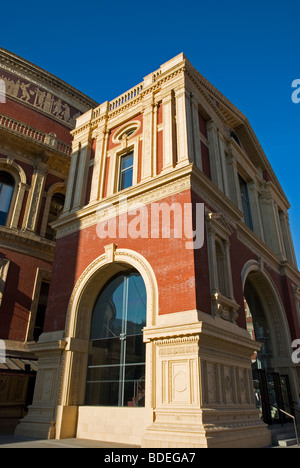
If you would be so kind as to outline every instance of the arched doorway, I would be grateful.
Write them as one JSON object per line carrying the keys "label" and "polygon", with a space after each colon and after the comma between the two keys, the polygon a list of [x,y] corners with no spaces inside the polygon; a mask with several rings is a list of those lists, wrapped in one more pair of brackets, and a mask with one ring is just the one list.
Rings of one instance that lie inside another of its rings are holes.
{"label": "arched doorway", "polygon": [[110,279],[102,290],[97,299],[93,311],[90,335],[87,378],[85,400],[85,405],[97,406],[140,407],[145,405],[145,345],[143,341],[143,329],[146,325],[146,312],[147,302],[145,285],[142,277],[136,270],[128,269]]}
{"label": "arched doorway", "polygon": [[[151,424],[153,413],[152,403],[153,397],[151,360],[153,344],[149,342],[144,343],[143,338],[140,334],[141,329],[155,324],[158,311],[158,289],[155,275],[149,262],[140,253],[127,249],[119,249],[115,244],[105,245],[105,253],[93,261],[83,272],[77,281],[69,302],[65,335],[69,343],[64,358],[56,422],[56,436],[61,438],[78,436],[77,437],[128,443],[128,430],[133,431],[132,443],[139,444],[146,427]],[[114,398],[108,397],[109,387],[114,387]],[[128,387],[134,392],[134,386],[139,391],[134,395],[129,394]]]}
{"label": "arched doorway", "polygon": [[280,411],[281,409],[293,415],[293,402],[290,379],[289,369],[282,366],[281,362],[284,362],[288,352],[285,345],[289,342],[287,337],[288,333],[288,328],[271,284],[267,278],[262,272],[252,271],[248,276],[244,288],[245,312],[248,331],[253,339],[262,344],[260,351],[252,356],[252,365],[255,399],[256,405],[260,412],[262,418],[267,425],[290,422],[290,418]]}

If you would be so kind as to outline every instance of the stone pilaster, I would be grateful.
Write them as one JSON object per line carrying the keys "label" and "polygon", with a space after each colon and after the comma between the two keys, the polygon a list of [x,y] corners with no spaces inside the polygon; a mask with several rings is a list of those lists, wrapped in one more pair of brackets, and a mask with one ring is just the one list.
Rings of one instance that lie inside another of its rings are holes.
{"label": "stone pilaster", "polygon": [[76,177],[74,194],[73,207],[71,207],[75,210],[82,208],[85,199],[89,164],[91,148],[91,141],[89,140],[84,142],[84,146],[82,146],[78,157],[79,158],[78,165],[77,177]]}
{"label": "stone pilaster", "polygon": [[162,100],[163,112],[163,168],[162,172],[165,173],[170,171],[174,168],[175,154],[176,144],[175,140],[174,111],[174,102],[173,93],[171,90],[164,95]]}
{"label": "stone pilaster", "polygon": [[265,241],[272,250],[277,255],[283,260],[285,259],[285,255],[280,234],[280,228],[278,218],[278,209],[272,196],[272,192],[269,184],[267,183],[263,189],[261,195],[260,202],[262,217],[262,222],[264,230]]}
{"label": "stone pilaster", "polygon": [[21,420],[20,424],[16,427],[15,435],[20,436],[31,437],[43,439],[53,439],[56,435],[55,423],[58,394],[60,382],[60,378],[62,359],[62,354],[66,344],[63,338],[64,331],[42,334],[38,342],[33,345],[29,345],[30,351],[34,352],[38,359],[38,371],[35,388],[33,402],[29,409],[27,416]]}
{"label": "stone pilaster", "polygon": [[264,241],[264,235],[262,222],[260,209],[259,202],[257,187],[256,183],[253,181],[249,183],[248,184],[248,190],[250,203],[251,211],[253,226],[254,233],[263,241]]}
{"label": "stone pilaster", "polygon": [[291,263],[291,264],[297,268],[297,262],[295,253],[294,246],[291,234],[291,230],[289,220],[289,216],[287,212],[282,211],[279,215],[280,223],[285,250],[287,258]]}
{"label": "stone pilaster", "polygon": [[47,172],[47,168],[44,164],[40,163],[35,168],[33,176],[32,184],[27,205],[27,210],[25,216],[25,221],[24,226],[26,230],[35,231],[36,229],[39,214]]}
{"label": "stone pilaster", "polygon": [[176,113],[176,124],[177,146],[177,165],[182,166],[186,165],[194,161],[193,128],[192,120],[191,99],[190,93],[184,88],[180,88],[175,91]]}
{"label": "stone pilaster", "polygon": [[208,138],[209,144],[209,150],[211,169],[212,180],[217,187],[224,193],[223,169],[221,158],[220,148],[219,135],[218,129],[214,121],[210,121],[207,125]]}
{"label": "stone pilaster", "polygon": [[266,425],[261,420],[255,405],[251,365],[251,354],[257,345],[250,339],[247,331],[219,318],[213,318],[196,311],[182,312],[162,319],[164,326],[145,330],[145,338],[147,345],[152,344],[152,359],[155,378],[152,382],[154,415],[153,424],[148,427],[143,439],[143,447],[149,448],[170,447],[217,448],[244,447],[265,447],[270,445],[271,437]]}
{"label": "stone pilaster", "polygon": [[154,154],[153,149],[154,127],[154,105],[151,100],[147,100],[144,104],[143,119],[143,147],[142,156],[141,179],[143,182],[149,180],[153,175],[153,166]]}

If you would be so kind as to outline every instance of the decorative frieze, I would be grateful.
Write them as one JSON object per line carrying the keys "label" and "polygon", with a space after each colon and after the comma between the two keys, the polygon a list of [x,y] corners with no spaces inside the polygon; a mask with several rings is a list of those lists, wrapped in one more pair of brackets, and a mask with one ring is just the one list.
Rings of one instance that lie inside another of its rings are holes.
{"label": "decorative frieze", "polygon": [[76,118],[81,115],[82,111],[75,107],[64,99],[59,95],[54,93],[52,89],[50,89],[31,79],[30,81],[22,74],[17,74],[2,63],[0,66],[0,78],[6,83],[6,95],[32,108],[37,111],[47,115],[63,124],[71,129],[75,127]]}

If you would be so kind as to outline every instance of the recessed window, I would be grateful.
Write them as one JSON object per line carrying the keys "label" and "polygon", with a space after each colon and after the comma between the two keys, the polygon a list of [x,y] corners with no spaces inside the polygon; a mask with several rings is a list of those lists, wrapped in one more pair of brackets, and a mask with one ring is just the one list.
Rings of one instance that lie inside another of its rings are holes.
{"label": "recessed window", "polygon": [[239,138],[236,133],[232,130],[230,133],[230,135],[236,142],[239,146],[242,146]]}
{"label": "recessed window", "polygon": [[143,329],[146,324],[146,307],[147,301],[145,284],[140,274],[135,271],[129,271],[113,278],[102,291],[97,300],[93,312],[90,337],[87,380],[86,388],[85,405],[98,405],[105,406],[136,407],[145,405],[145,345],[143,341]]}
{"label": "recessed window", "polygon": [[130,129],[125,132],[124,133],[122,136],[122,138],[125,134],[128,138],[129,137],[135,132],[136,128],[132,128]]}
{"label": "recessed window", "polygon": [[253,232],[253,224],[249,197],[248,186],[247,182],[239,175],[240,192],[241,192],[242,205],[244,216],[245,223]]}
{"label": "recessed window", "polygon": [[141,122],[137,120],[136,121],[132,121],[124,125],[116,131],[116,132],[113,137],[113,142],[116,144],[120,144],[124,138],[129,138],[133,137],[137,133],[141,126]]}
{"label": "recessed window", "polygon": [[52,196],[49,213],[48,219],[48,223],[45,238],[54,241],[56,237],[56,231],[52,229],[50,223],[55,222],[59,217],[64,207],[65,197],[63,194],[57,193]]}
{"label": "recessed window", "polygon": [[133,184],[133,152],[130,153],[125,155],[121,157],[120,164],[120,173],[119,190],[123,190],[128,188],[132,186]]}
{"label": "recessed window", "polygon": [[34,328],[33,335],[33,339],[37,342],[40,336],[43,332],[45,320],[46,311],[49,292],[50,284],[47,282],[42,282],[41,285],[40,293],[37,310]]}
{"label": "recessed window", "polygon": [[6,225],[8,215],[11,203],[13,193],[15,185],[15,181],[11,175],[5,172],[0,172],[0,223],[1,227]]}

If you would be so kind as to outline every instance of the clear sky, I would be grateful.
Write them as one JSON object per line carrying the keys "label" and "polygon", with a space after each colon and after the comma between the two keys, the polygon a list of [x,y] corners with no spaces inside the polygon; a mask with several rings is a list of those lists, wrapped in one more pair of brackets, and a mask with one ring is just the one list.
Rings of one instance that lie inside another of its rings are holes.
{"label": "clear sky", "polygon": [[55,0],[51,2],[15,0],[14,2],[0,2],[0,45],[49,71],[85,93],[100,103],[112,99],[141,81],[148,74],[182,51],[196,68],[247,116],[291,204],[290,217],[297,257],[300,264],[300,182],[298,178],[300,167],[300,105],[292,102],[292,82],[300,77],[299,45],[300,41],[300,0],[277,1],[265,0],[190,0],[178,1],[156,0],[145,2],[133,0],[128,3],[120,1],[87,0],[83,1]]}

